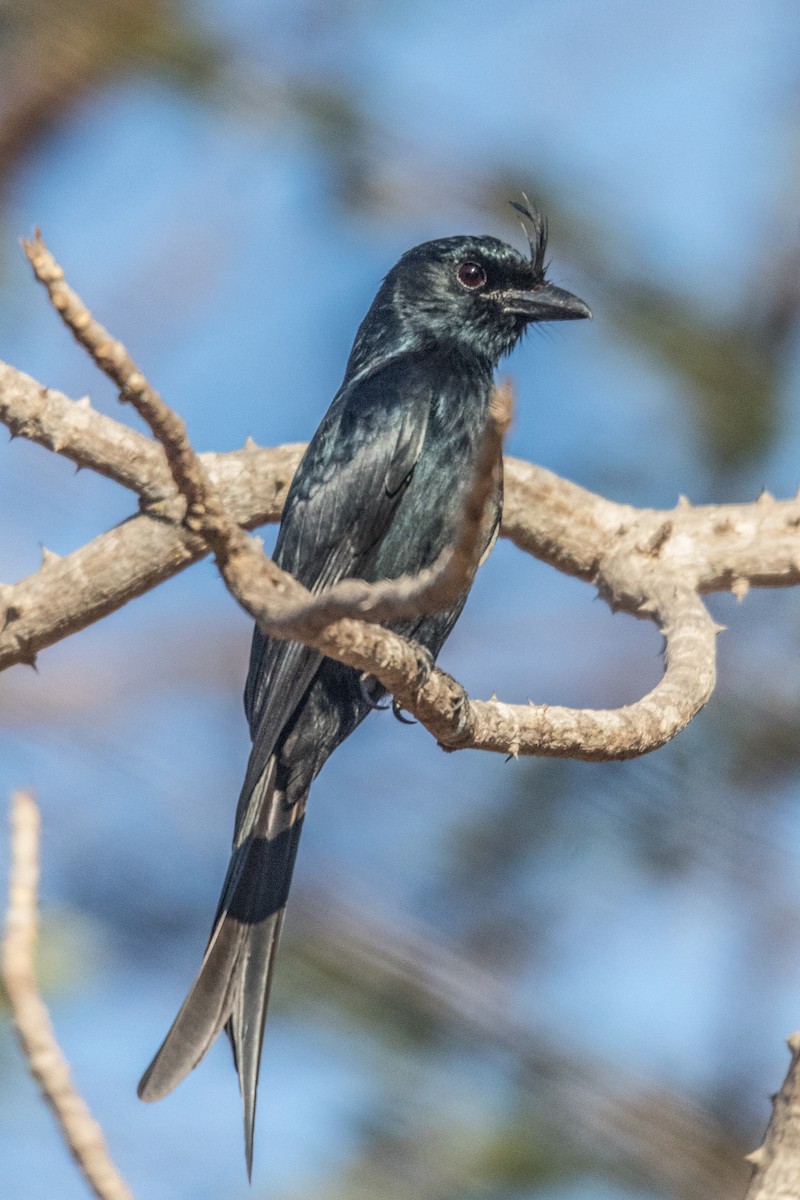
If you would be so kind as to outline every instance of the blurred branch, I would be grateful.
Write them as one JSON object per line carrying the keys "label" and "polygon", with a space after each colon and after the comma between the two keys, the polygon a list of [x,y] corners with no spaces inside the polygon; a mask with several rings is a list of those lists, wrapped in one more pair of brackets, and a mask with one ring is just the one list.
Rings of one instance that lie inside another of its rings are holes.
{"label": "blurred branch", "polygon": [[[229,590],[269,635],[303,642],[374,677],[446,747],[603,760],[635,756],[664,744],[704,706],[715,686],[715,626],[699,596],[704,592],[729,589],[741,597],[750,586],[786,586],[800,583],[800,501],[776,501],[766,493],[755,504],[691,507],[683,498],[672,511],[640,510],[603,499],[530,464],[506,460],[507,497],[503,532],[518,545],[565,571],[594,583],[611,606],[654,621],[665,635],[665,672],[657,686],[637,703],[615,710],[583,710],[471,700],[459,682],[431,665],[421,648],[380,625],[409,612],[442,608],[476,565],[470,556],[490,475],[487,466],[498,452],[499,429],[490,429],[483,469],[477,476],[458,547],[427,576],[371,584],[350,579],[315,597],[273,563],[241,528],[277,516],[299,449],[240,451],[234,471],[265,457],[268,465],[261,481],[272,501],[258,514],[243,510],[229,492],[230,477],[221,467],[236,456],[197,456],[182,422],[151,387],[123,346],[92,317],[39,237],[25,247],[34,270],[66,324],[152,428],[164,450],[92,410],[84,401],[75,405],[6,367],[0,378],[9,389],[0,405],[0,418],[13,429],[115,478],[154,502],[144,512],[60,561],[48,554],[38,573],[0,591],[5,620],[0,635],[0,666],[33,661],[38,649],[97,619],[212,549]],[[248,497],[236,489],[245,509]]]}
{"label": "blurred branch", "polygon": [[39,849],[39,814],[33,795],[17,791],[12,797],[11,824],[11,866],[6,931],[2,949],[2,975],[19,1041],[30,1071],[58,1123],[64,1141],[90,1188],[98,1200],[132,1200],[132,1196],[110,1158],[102,1131],[72,1082],[69,1067],[56,1040],[47,1009],[37,989],[34,964],[38,919]]}
{"label": "blurred branch", "polygon": [[109,80],[118,80],[126,71],[147,70],[165,74],[171,82],[192,84],[208,82],[220,69],[218,44],[201,35],[179,6],[162,0],[62,0],[57,6],[45,0],[7,0],[3,7],[3,36],[0,40],[0,189],[7,182],[18,163],[31,153],[38,141],[67,121],[77,106]]}
{"label": "blurred branch", "polygon": [[428,1020],[445,1021],[447,1029],[462,1028],[467,1039],[510,1058],[525,1084],[535,1095],[555,1079],[559,1089],[549,1089],[559,1110],[556,1119],[638,1167],[652,1182],[687,1200],[729,1200],[741,1190],[746,1173],[732,1138],[710,1113],[689,1099],[612,1064],[595,1062],[578,1046],[559,1046],[545,1030],[532,1026],[515,1012],[511,988],[485,965],[432,940],[424,930],[390,923],[376,913],[343,903],[342,890],[314,889],[299,892],[288,931],[296,954],[324,972],[326,1001],[337,991],[329,982],[358,980],[359,1015],[363,1018],[365,988],[377,994],[380,1013],[406,1006]]}
{"label": "blurred branch", "polygon": [[773,1111],[763,1144],[746,1158],[754,1167],[754,1174],[744,1200],[783,1200],[800,1195],[800,1031],[789,1038],[788,1043],[793,1058],[781,1089],[773,1098]]}

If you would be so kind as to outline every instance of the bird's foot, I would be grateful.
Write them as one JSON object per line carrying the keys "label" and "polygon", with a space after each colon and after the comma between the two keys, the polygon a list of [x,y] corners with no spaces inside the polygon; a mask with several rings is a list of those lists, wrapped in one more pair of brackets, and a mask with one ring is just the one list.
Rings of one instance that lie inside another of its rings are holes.
{"label": "bird's foot", "polygon": [[396,701],[393,701],[391,706],[394,717],[401,723],[405,725],[415,725],[418,723],[415,719],[405,715],[404,711]]}
{"label": "bird's foot", "polygon": [[361,674],[358,681],[361,694],[364,700],[371,709],[383,711],[388,709],[392,706],[392,702],[386,698],[386,691],[374,676],[366,674]]}

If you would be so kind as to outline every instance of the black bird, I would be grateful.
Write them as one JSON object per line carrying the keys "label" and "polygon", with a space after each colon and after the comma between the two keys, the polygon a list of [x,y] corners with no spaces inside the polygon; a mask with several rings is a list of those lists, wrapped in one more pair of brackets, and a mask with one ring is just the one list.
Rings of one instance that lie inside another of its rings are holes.
{"label": "black bird", "polygon": [[[526,220],[531,259],[493,237],[459,236],[428,242],[406,252],[385,279],[357,333],[341,386],[307,450],[288,491],[274,561],[316,593],[347,576],[373,580],[415,574],[432,563],[453,542],[488,418],[495,366],[532,322],[590,317],[586,304],[545,279],[546,224],[543,217],[514,204]],[[376,683],[302,645],[268,638],[255,628],[244,700],[253,744],[236,814],[233,851],[208,946],[198,975],[162,1045],[139,1084],[140,1098],[154,1101],[172,1090],[199,1061],[224,1026],[231,1041],[243,1099],[247,1166],[251,1170],[257,1082],[272,971],[310,785],[333,750],[358,726],[383,693]],[[395,624],[394,629],[416,640],[435,658],[463,608],[466,592],[449,611]],[[485,531],[485,551],[495,538],[502,508],[502,470],[498,463],[493,516]]]}

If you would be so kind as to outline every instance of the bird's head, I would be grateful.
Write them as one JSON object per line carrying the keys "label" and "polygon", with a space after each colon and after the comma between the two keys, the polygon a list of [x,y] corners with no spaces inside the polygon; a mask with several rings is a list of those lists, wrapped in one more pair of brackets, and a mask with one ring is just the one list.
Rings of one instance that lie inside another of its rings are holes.
{"label": "bird's head", "polygon": [[375,303],[388,301],[401,320],[404,333],[423,342],[457,340],[495,363],[511,350],[529,323],[591,317],[588,306],[575,296],[546,279],[547,225],[544,217],[525,206],[513,204],[523,217],[531,257],[490,236],[457,236],[424,243],[406,252],[388,275]]}

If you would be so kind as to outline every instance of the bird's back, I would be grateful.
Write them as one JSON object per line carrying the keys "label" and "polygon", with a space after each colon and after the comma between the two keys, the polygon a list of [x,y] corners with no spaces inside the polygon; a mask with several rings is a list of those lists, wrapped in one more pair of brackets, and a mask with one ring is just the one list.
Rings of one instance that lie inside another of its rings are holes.
{"label": "bird's back", "polygon": [[[372,580],[416,573],[430,565],[456,539],[466,494],[471,484],[486,427],[492,391],[491,365],[454,347],[446,347],[410,356],[403,369],[410,375],[419,372],[427,384],[425,430],[419,454],[401,500],[386,531],[363,567],[363,577]],[[502,493],[502,477],[499,462],[493,509],[484,539],[487,546],[499,522]]]}

